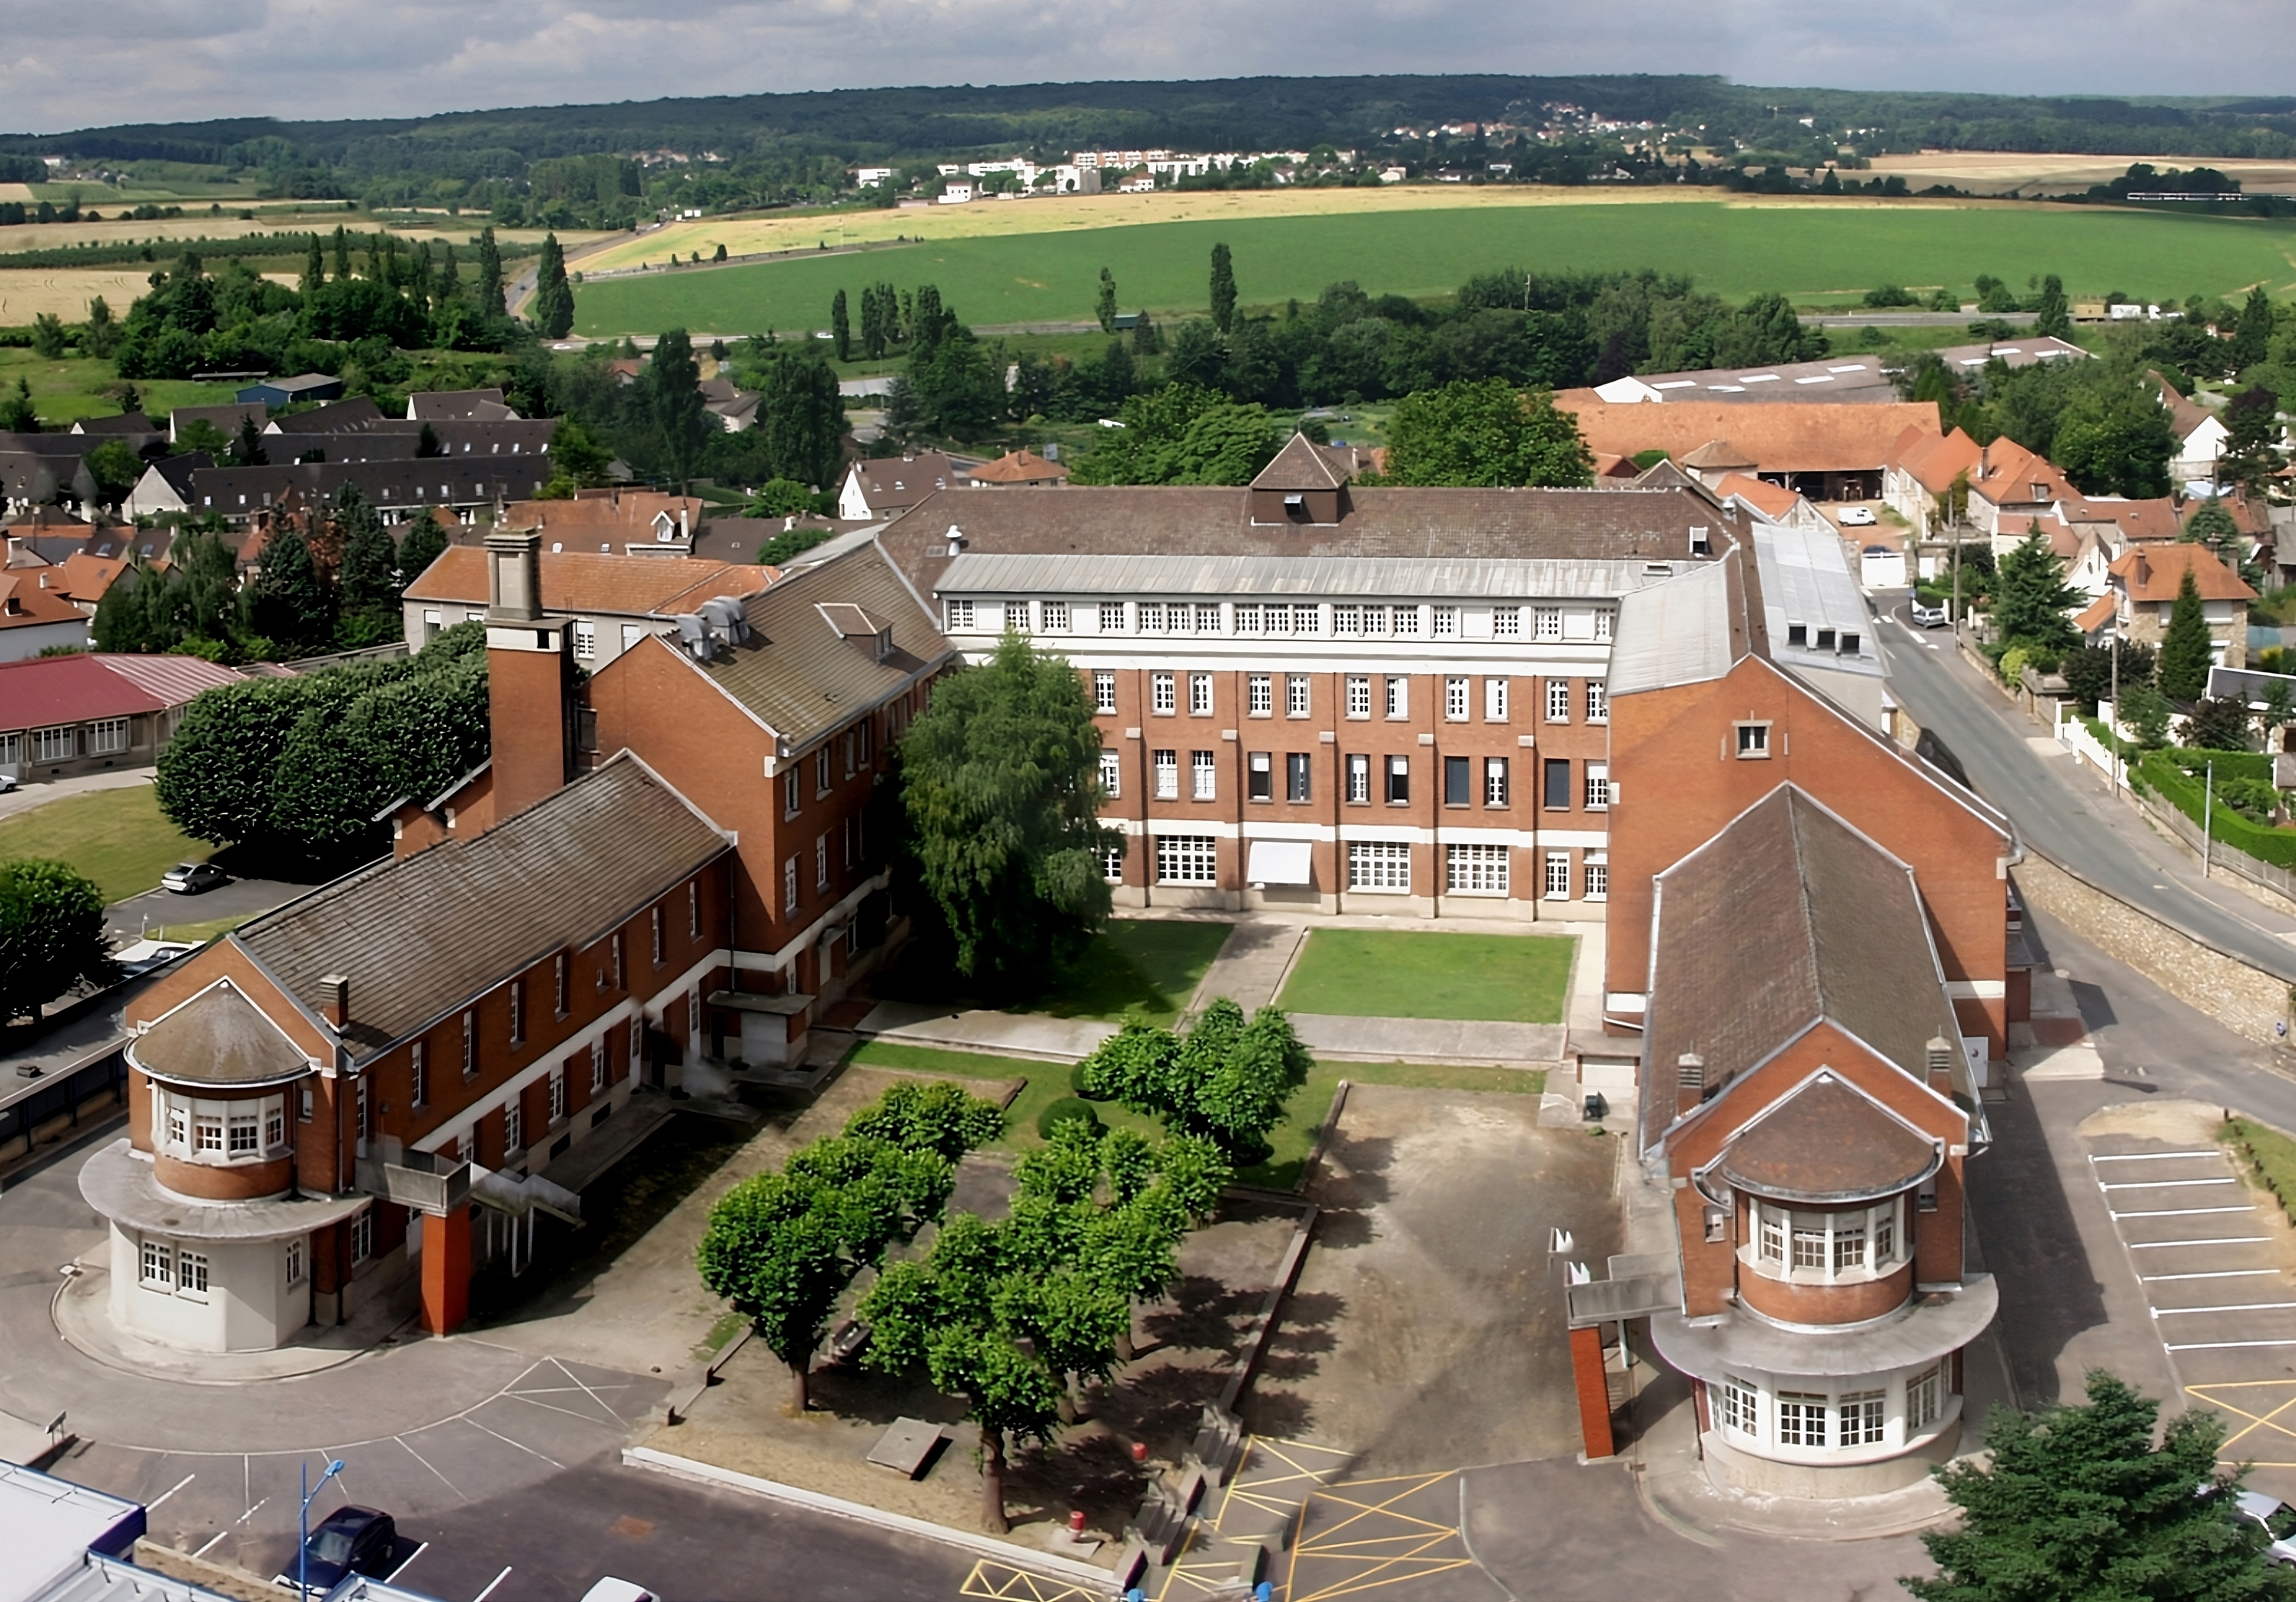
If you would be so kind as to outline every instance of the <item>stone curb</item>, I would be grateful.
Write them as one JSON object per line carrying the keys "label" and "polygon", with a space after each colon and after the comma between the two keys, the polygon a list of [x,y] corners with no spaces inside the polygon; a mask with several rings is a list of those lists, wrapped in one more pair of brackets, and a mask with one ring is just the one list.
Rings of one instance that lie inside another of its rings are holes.
{"label": "stone curb", "polygon": [[645,1448],[631,1447],[622,1450],[623,1465],[728,1489],[958,1549],[1019,1569],[1029,1570],[1114,1597],[1117,1593],[1115,1577],[1110,1571],[1048,1553],[1037,1552],[989,1536],[964,1531]]}

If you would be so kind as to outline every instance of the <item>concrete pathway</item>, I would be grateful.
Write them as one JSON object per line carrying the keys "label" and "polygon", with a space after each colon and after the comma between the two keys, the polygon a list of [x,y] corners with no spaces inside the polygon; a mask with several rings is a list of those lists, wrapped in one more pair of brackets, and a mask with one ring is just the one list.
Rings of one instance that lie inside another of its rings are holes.
{"label": "concrete pathway", "polygon": [[980,1009],[959,1010],[917,1003],[881,1001],[855,1028],[861,1038],[880,1038],[906,1043],[1050,1060],[1072,1061],[1084,1058],[1117,1033],[1116,1026],[1092,1020],[1068,1019]]}
{"label": "concrete pathway", "polygon": [[1363,1017],[1294,1013],[1290,1018],[1300,1039],[1319,1057],[1340,1061],[1553,1066],[1562,1059],[1566,1036],[1564,1026],[1501,1022]]}
{"label": "concrete pathway", "polygon": [[1248,1014],[1275,1001],[1311,928],[1308,922],[1257,919],[1237,923],[1197,987],[1185,1009],[1192,1014],[1201,1011],[1212,1000],[1224,996],[1233,1000]]}
{"label": "concrete pathway", "polygon": [[154,776],[152,768],[114,770],[45,781],[21,781],[18,788],[0,796],[0,819],[31,810],[52,801],[79,794],[152,784]]}

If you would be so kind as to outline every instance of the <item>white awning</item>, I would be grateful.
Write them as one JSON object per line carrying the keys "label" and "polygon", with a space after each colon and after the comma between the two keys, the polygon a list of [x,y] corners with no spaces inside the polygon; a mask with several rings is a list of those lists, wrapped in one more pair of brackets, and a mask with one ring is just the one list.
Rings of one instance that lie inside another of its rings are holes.
{"label": "white awning", "polygon": [[1308,886],[1312,883],[1312,842],[1305,841],[1260,839],[1250,842],[1246,877],[1252,885]]}

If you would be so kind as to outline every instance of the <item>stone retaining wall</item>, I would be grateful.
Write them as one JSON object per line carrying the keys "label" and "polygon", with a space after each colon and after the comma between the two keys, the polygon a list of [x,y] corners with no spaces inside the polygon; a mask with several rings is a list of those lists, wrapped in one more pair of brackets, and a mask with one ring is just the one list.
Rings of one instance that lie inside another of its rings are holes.
{"label": "stone retaining wall", "polygon": [[2080,931],[2082,936],[2184,1001],[2246,1037],[2267,1045],[2283,1042],[2279,1028],[2292,1018],[2292,986],[2274,976],[2214,948],[2070,872],[2029,847],[2026,860],[2012,874],[2026,904]]}

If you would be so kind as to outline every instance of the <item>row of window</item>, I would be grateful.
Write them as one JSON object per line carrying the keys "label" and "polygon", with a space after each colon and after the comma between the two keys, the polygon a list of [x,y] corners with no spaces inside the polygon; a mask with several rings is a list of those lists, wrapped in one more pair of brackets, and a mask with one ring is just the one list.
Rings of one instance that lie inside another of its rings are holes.
{"label": "row of window", "polygon": [[[1505,896],[1511,893],[1511,847],[1502,844],[1446,844],[1444,847],[1447,893]],[[1412,891],[1412,846],[1406,842],[1350,841],[1347,845],[1348,889],[1358,892],[1408,894]],[[1153,843],[1158,885],[1175,887],[1209,887],[1217,885],[1218,838],[1160,834]],[[1544,900],[1569,900],[1572,890],[1571,854],[1566,850],[1544,853],[1541,880]],[[1607,854],[1589,851],[1582,863],[1584,900],[1607,900]],[[1122,849],[1109,850],[1103,864],[1111,883],[1121,882]]]}
{"label": "row of window", "polygon": [[[857,814],[848,813],[841,821],[842,862],[845,870],[853,870],[861,862],[865,847],[865,820]],[[811,852],[813,892],[817,896],[832,891],[831,835],[823,834],[816,837]],[[804,903],[800,890],[802,856],[794,854],[783,861],[783,916],[793,919]]]}
{"label": "row of window", "polygon": [[1569,613],[1563,607],[1511,604],[1464,609],[1456,604],[1159,601],[1096,602],[1090,613],[1064,601],[948,599],[944,605],[949,630],[967,633],[985,625],[1020,633],[1072,634],[1078,614],[1092,617],[1102,635],[1296,637],[1402,640],[1481,638],[1610,642],[1615,625],[1615,608],[1599,607]]}
{"label": "row of window", "polygon": [[[1885,1388],[1839,1393],[1779,1390],[1772,1399],[1775,1445],[1808,1449],[1835,1450],[1884,1444],[1888,1438],[1889,1394]],[[1756,1384],[1734,1377],[1726,1377],[1715,1388],[1717,1415],[1723,1429],[1758,1443],[1765,1440],[1764,1393]],[[1942,1415],[1946,1389],[1945,1366],[1942,1361],[1906,1381],[1905,1433],[1907,1439],[1935,1424]]]}
{"label": "row of window", "polygon": [[[873,720],[865,718],[832,741],[826,741],[813,754],[813,798],[819,799],[830,795],[837,769],[841,765],[842,778],[849,781],[873,760]],[[796,818],[801,808],[800,765],[793,765],[783,774],[784,818]]]}
{"label": "row of window", "polygon": [[[1216,713],[1215,674],[1157,671],[1150,674],[1150,711],[1156,715],[1178,715],[1184,678],[1188,715],[1209,717]],[[1313,716],[1313,674],[1245,674],[1247,715],[1266,718],[1275,715],[1276,678],[1282,677],[1285,715],[1298,719]],[[1473,680],[1468,675],[1449,675],[1442,680],[1444,721],[1465,723],[1473,715]],[[1351,720],[1368,720],[1374,715],[1374,679],[1372,674],[1344,675],[1345,715]],[[1410,675],[1380,676],[1377,703],[1389,720],[1408,719]],[[1546,680],[1544,712],[1548,723],[1570,723],[1573,715],[1572,682],[1564,677]],[[1489,723],[1509,722],[1510,679],[1494,676],[1482,679],[1482,719]],[[1095,712],[1111,715],[1118,712],[1116,672],[1096,669],[1093,675]],[[1591,679],[1584,682],[1583,718],[1591,724],[1608,723],[1607,684]],[[793,810],[795,791],[792,779],[788,805]]]}
{"label": "row of window", "polygon": [[1910,1253],[1911,1244],[1903,1227],[1902,1197],[1871,1207],[1829,1213],[1801,1212],[1763,1202],[1753,1203],[1757,1263],[1789,1273],[1796,1280],[1830,1281],[1878,1277],[1894,1270]]}
{"label": "row of window", "polygon": [[99,756],[124,753],[130,748],[130,721],[124,717],[0,734],[0,767],[23,763],[28,744],[34,763],[51,763],[70,760],[82,755]]}
{"label": "row of window", "polygon": [[[1491,810],[1511,806],[1513,759],[1503,756],[1439,756],[1442,805],[1461,808],[1480,805]],[[1413,757],[1406,753],[1379,757],[1379,798],[1389,805],[1408,805],[1412,799]],[[1549,757],[1541,761],[1541,805],[1545,811],[1572,810],[1572,761]],[[1210,748],[1188,752],[1186,798],[1201,802],[1218,799],[1219,752]],[[1363,753],[1342,757],[1342,799],[1350,805],[1374,803],[1374,758]],[[1154,748],[1151,754],[1153,799],[1176,800],[1182,798],[1181,753],[1175,748]],[[1313,802],[1313,753],[1283,753],[1284,800],[1293,805]],[[1246,800],[1270,803],[1275,799],[1275,752],[1250,751],[1245,754]],[[1607,811],[1612,798],[1606,762],[1581,762],[1580,804],[1586,811]],[[1122,796],[1122,753],[1104,747],[1100,754],[1099,774],[1103,799]]]}
{"label": "row of window", "polygon": [[153,1083],[152,1138],[155,1149],[185,1161],[212,1165],[260,1162],[285,1155],[288,1148],[284,1094],[232,1100],[191,1098]]}

